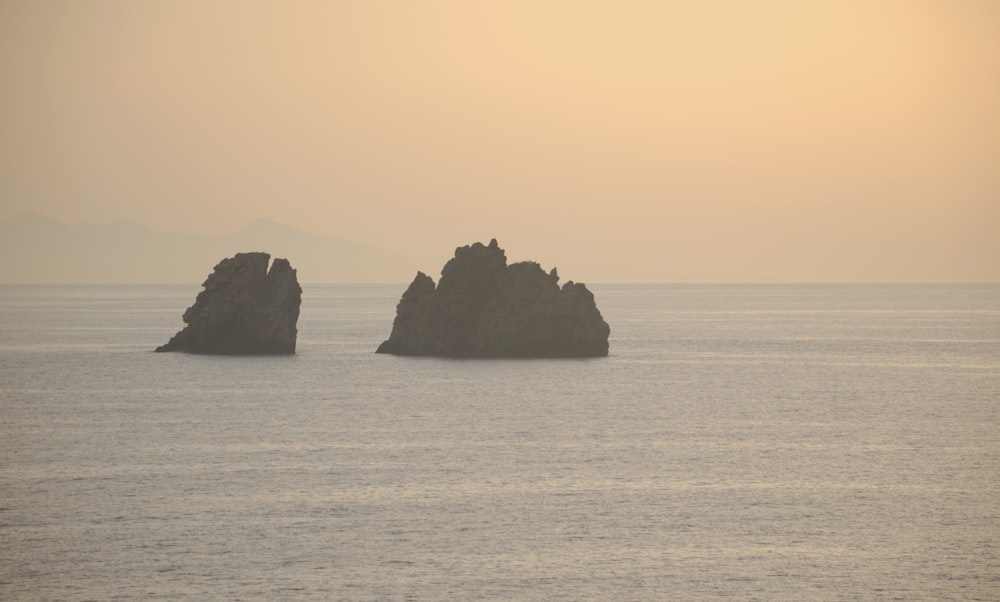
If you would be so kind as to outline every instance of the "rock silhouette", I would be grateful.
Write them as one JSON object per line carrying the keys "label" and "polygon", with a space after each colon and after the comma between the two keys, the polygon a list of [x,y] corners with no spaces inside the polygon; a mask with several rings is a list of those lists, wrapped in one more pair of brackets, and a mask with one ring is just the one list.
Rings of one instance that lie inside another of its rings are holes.
{"label": "rock silhouette", "polygon": [[194,304],[184,312],[183,321],[188,325],[155,351],[185,351],[195,353],[236,355],[253,354],[295,354],[298,319],[302,292],[294,270],[286,259],[276,258],[268,271],[270,255],[262,252],[236,254],[219,262],[203,284],[204,288],[197,296]]}
{"label": "rock silhouette", "polygon": [[560,288],[556,268],[546,274],[536,262],[523,262],[507,265],[505,253],[494,238],[487,247],[480,243],[457,248],[454,256],[444,267],[437,288],[430,277],[420,272],[402,295],[389,338],[378,347],[377,353],[404,355],[455,357],[587,357],[607,355],[610,329],[596,306],[593,294],[582,284],[568,282]]}

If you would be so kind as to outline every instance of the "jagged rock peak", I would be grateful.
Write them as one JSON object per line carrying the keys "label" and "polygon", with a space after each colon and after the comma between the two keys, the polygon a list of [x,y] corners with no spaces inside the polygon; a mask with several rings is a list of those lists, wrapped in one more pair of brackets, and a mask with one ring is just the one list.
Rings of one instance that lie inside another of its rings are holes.
{"label": "jagged rock peak", "polygon": [[275,258],[269,270],[270,254],[261,252],[237,254],[218,263],[203,284],[204,289],[198,294],[194,304],[184,312],[183,321],[188,325],[155,351],[185,351],[196,353],[238,355],[251,354],[294,354],[296,345],[297,327],[302,292],[296,274],[287,259]]}
{"label": "jagged rock peak", "polygon": [[493,238],[488,245],[477,243],[457,248],[454,257],[443,267],[439,285],[421,271],[401,296],[390,337],[377,348],[377,353],[453,357],[586,357],[607,355],[610,329],[598,310],[592,293],[582,284],[567,282],[561,289],[558,285],[559,276],[555,267],[547,274],[538,263],[527,261],[508,265],[504,251]]}

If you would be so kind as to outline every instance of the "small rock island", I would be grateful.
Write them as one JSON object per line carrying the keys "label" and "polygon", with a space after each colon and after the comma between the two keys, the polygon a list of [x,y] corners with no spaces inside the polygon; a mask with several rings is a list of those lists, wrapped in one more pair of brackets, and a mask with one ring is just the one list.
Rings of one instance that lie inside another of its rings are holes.
{"label": "small rock island", "polygon": [[439,285],[421,271],[402,295],[389,339],[379,346],[376,353],[421,356],[488,358],[598,357],[608,355],[610,327],[603,319],[592,294],[585,285],[569,281],[560,288],[556,268],[547,273],[536,262],[521,262],[508,265],[505,253],[494,238],[487,247],[481,243],[457,248],[454,257],[443,267]]}
{"label": "small rock island", "polygon": [[188,325],[155,351],[185,351],[193,353],[233,355],[277,354],[294,354],[295,350],[302,291],[297,279],[296,272],[286,259],[275,258],[269,269],[270,254],[261,252],[236,254],[219,262],[203,284],[204,290],[198,294],[194,304],[183,315],[183,321]]}

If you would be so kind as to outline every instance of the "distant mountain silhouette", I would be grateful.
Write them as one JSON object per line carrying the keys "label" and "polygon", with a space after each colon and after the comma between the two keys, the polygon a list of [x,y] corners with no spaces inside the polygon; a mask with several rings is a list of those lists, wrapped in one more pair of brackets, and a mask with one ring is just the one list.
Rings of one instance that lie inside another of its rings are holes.
{"label": "distant mountain silhouette", "polygon": [[219,257],[232,256],[239,252],[264,251],[274,256],[288,258],[297,269],[299,281],[306,282],[407,282],[419,261],[400,253],[346,240],[302,232],[270,220],[257,220],[232,233],[216,235],[202,235],[159,232],[125,220],[104,224],[69,225],[43,215],[27,213],[0,221],[0,282],[44,283],[49,282],[98,283],[121,283],[202,282]]}

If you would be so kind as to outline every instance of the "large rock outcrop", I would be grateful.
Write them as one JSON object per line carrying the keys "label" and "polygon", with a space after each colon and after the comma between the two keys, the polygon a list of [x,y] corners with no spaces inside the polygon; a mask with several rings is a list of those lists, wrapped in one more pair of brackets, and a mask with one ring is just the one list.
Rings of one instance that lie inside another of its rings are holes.
{"label": "large rock outcrop", "polygon": [[586,357],[607,355],[610,329],[596,306],[593,294],[582,284],[568,282],[560,288],[556,269],[546,274],[536,262],[523,262],[507,265],[505,253],[493,239],[488,246],[478,243],[456,249],[455,256],[444,267],[437,288],[431,278],[420,271],[401,297],[389,339],[378,346],[377,353],[404,355],[455,357]]}
{"label": "large rock outcrop", "polygon": [[270,255],[262,252],[237,254],[218,263],[205,282],[193,305],[186,310],[182,320],[188,325],[155,351],[186,351],[196,353],[237,355],[252,354],[294,354],[296,344],[297,328],[302,292],[294,270],[286,259],[275,259],[268,271]]}

